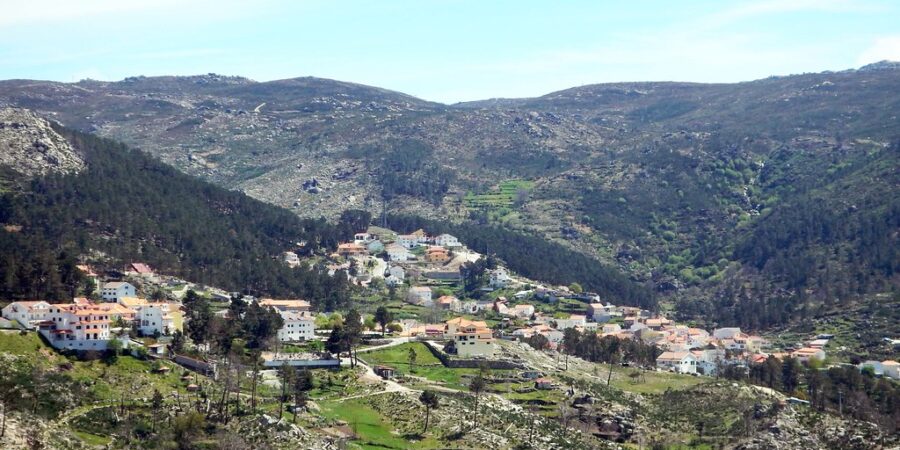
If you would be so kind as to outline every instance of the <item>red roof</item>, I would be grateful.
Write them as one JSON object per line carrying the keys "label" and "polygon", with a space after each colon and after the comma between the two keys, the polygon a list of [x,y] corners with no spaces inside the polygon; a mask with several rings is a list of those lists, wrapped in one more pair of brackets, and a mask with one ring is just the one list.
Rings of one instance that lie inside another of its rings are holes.
{"label": "red roof", "polygon": [[143,263],[135,263],[131,264],[131,266],[134,271],[140,274],[152,274],[153,272],[151,268],[147,265]]}

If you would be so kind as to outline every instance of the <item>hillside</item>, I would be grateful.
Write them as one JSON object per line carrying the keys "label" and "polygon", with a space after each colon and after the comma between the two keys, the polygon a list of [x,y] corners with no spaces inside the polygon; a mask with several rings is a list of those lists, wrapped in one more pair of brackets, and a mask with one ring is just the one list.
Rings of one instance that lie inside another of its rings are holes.
{"label": "hillside", "polygon": [[381,89],[315,78],[262,82],[219,76],[131,78],[118,82],[82,81],[74,84],[19,80],[0,82],[0,102],[34,108],[66,125],[112,137],[145,150],[184,171],[303,215],[335,217],[346,208],[409,213],[434,219],[497,225],[559,242],[618,267],[670,300],[684,317],[713,324],[739,324],[748,328],[762,328],[805,317],[897,287],[897,211],[900,69],[884,64],[846,71],[778,77],[736,84],[622,83],[583,86],[528,99],[501,99],[447,106]]}
{"label": "hillside", "polygon": [[[86,258],[102,267],[114,268],[130,262],[143,261],[167,273],[237,291],[312,298],[321,308],[331,309],[348,301],[348,286],[343,278],[330,276],[316,269],[289,269],[278,262],[277,255],[305,240],[310,252],[332,249],[354,231],[350,227],[330,225],[320,220],[303,220],[287,211],[195,179],[119,143],[62,128],[33,117],[26,130],[40,127],[62,146],[75,150],[87,164],[77,173],[31,177],[32,161],[6,166],[5,184],[15,187],[0,197],[0,243],[4,256],[0,264],[3,282],[0,291],[5,299],[28,298],[69,299],[88,287],[82,274],[74,267],[77,260]],[[15,146],[21,139],[3,140],[5,144]]]}

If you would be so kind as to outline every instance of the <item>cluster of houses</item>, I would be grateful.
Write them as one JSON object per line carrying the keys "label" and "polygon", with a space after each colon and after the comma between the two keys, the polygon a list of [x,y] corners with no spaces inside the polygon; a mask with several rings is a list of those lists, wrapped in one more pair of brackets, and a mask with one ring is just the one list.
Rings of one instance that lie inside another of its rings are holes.
{"label": "cluster of houses", "polygon": [[443,234],[434,237],[428,236],[426,232],[420,229],[410,234],[400,234],[393,238],[388,233],[376,234],[367,232],[355,234],[353,242],[340,243],[336,252],[337,256],[348,258],[380,254],[384,252],[390,262],[404,262],[419,259],[411,250],[420,247],[426,247],[423,255],[425,262],[438,263],[443,263],[451,260],[451,250],[463,247],[456,237],[448,234]]}
{"label": "cluster of houses", "polygon": [[[72,303],[52,303],[45,301],[14,301],[2,309],[2,319],[16,322],[23,328],[39,332],[54,348],[81,351],[106,349],[109,342],[127,333],[115,333],[116,328],[134,329],[144,336],[163,336],[183,331],[184,315],[182,304],[176,301],[150,301],[138,297],[136,286],[126,281],[112,281],[101,284],[100,277],[88,266],[79,266],[80,270],[97,283],[100,301],[95,302],[86,298],[75,298]],[[276,336],[283,342],[292,342],[308,340],[315,337],[315,322],[310,303],[303,300],[284,300],[262,299],[260,305],[273,308],[280,314],[285,323]],[[126,267],[124,274],[151,285],[161,283],[162,279],[146,264],[134,263]],[[222,292],[217,296],[213,294],[217,300],[232,300],[228,294]]]}
{"label": "cluster of houses", "polygon": [[[766,352],[771,345],[762,337],[746,333],[735,327],[718,328],[710,332],[704,329],[678,324],[664,317],[639,308],[593,302],[588,305],[585,314],[571,314],[565,317],[556,317],[543,314],[530,304],[511,304],[504,296],[490,301],[463,301],[451,296],[443,296],[433,301],[431,289],[417,286],[410,289],[408,301],[415,304],[434,305],[441,309],[466,314],[475,314],[490,310],[507,319],[526,322],[524,326],[497,332],[497,336],[512,339],[526,339],[538,334],[546,338],[551,348],[556,348],[562,343],[565,330],[571,327],[581,332],[594,332],[600,337],[610,336],[620,339],[637,339],[649,345],[654,345],[663,351],[656,360],[657,367],[662,370],[691,374],[714,375],[724,365],[739,365],[745,367],[750,364],[762,363],[770,357],[781,359],[792,357],[803,363],[813,359],[824,360],[826,356],[824,348],[828,343],[828,336],[821,336],[790,352]],[[411,323],[404,327],[406,335],[430,339],[440,339],[453,342],[459,356],[493,356],[493,333],[483,322],[457,318],[442,324],[425,324]],[[878,373],[890,373],[891,363],[869,362]]]}
{"label": "cluster of houses", "polygon": [[44,301],[15,301],[2,309],[2,316],[9,320],[18,322],[23,328],[37,330],[54,348],[72,350],[105,350],[110,340],[118,338],[112,332],[116,325],[136,328],[142,335],[167,335],[183,329],[183,314],[180,304],[173,302],[151,302],[135,297],[135,287],[128,282],[113,282],[103,286],[101,290],[104,302],[94,302],[85,298],[77,298],[71,303],[51,303]]}
{"label": "cluster of houses", "polygon": [[[430,236],[422,229],[409,234],[397,234],[390,230],[372,226],[367,232],[355,233],[353,241],[340,243],[332,257],[332,262],[328,267],[329,273],[333,275],[340,271],[345,271],[352,282],[365,286],[374,279],[383,279],[387,286],[398,286],[404,284],[409,278],[418,279],[423,277],[436,283],[460,280],[459,268],[463,263],[476,259],[481,256],[465,248],[456,237],[449,234]],[[287,251],[282,254],[282,262],[291,267],[300,266],[301,260],[295,252]],[[506,273],[499,273],[492,285],[504,286],[511,281]],[[358,270],[354,271],[348,270],[355,265]]]}

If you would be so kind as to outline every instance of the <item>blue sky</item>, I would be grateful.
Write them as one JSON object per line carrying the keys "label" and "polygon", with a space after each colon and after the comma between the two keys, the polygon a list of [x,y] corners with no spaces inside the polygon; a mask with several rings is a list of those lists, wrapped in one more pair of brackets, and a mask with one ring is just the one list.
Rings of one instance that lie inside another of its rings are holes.
{"label": "blue sky", "polygon": [[246,76],[260,81],[301,76],[317,76],[379,86],[446,103],[487,98],[535,96],[578,85],[603,82],[662,80],[712,82],[733,82],[787,74],[851,68],[883,59],[900,60],[900,0],[630,1],[500,1],[482,0],[402,1],[380,0],[359,1],[117,0],[0,0],[0,79],[23,78],[74,81],[84,78],[116,80],[133,75],[185,75],[212,72]]}

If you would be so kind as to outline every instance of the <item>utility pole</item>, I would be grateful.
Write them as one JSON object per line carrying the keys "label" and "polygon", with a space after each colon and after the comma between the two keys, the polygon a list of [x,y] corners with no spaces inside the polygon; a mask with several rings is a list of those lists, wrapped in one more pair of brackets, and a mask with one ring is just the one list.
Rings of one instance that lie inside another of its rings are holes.
{"label": "utility pole", "polygon": [[842,389],[840,389],[838,390],[839,398],[839,415],[843,416],[842,409],[842,401],[843,393]]}

